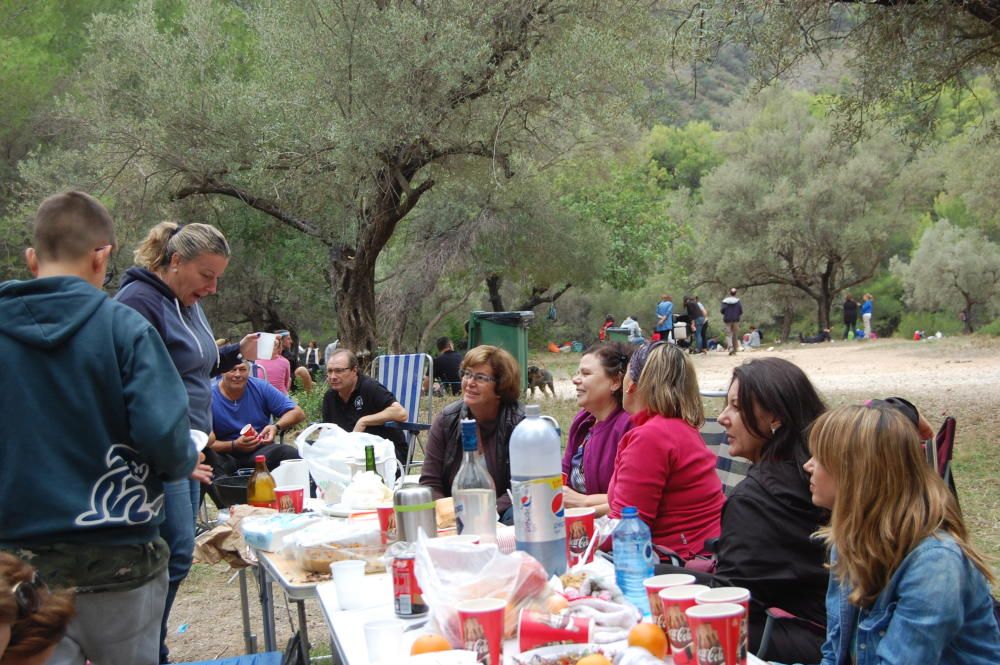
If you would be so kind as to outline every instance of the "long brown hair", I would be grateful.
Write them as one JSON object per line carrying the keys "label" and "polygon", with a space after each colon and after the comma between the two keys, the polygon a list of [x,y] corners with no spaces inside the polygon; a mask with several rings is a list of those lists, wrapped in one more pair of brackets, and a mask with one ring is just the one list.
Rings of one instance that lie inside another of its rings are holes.
{"label": "long brown hair", "polygon": [[846,406],[827,412],[818,418],[810,431],[809,444],[813,457],[831,476],[837,486],[830,526],[817,532],[830,545],[836,547],[838,557],[831,570],[850,588],[849,601],[867,608],[875,601],[908,554],[923,540],[939,531],[946,531],[989,581],[993,579],[985,558],[972,547],[956,501],[946,485],[927,462],[915,428],[901,413],[891,408]]}
{"label": "long brown hair", "polygon": [[685,352],[675,345],[662,342],[655,342],[640,348],[631,358],[629,371],[632,378],[638,372],[637,390],[647,409],[667,418],[680,418],[696,429],[704,423],[704,413],[695,368]]}
{"label": "long brown hair", "polygon": [[[40,592],[40,603],[37,611],[15,620],[11,625],[11,638],[3,657],[14,657],[27,658],[43,652],[54,644],[60,641],[65,633],[66,626],[75,613],[72,593],[64,591],[50,592],[43,588]],[[4,608],[4,616],[8,615],[11,603],[15,610],[14,618],[18,617],[16,602],[13,595],[13,587],[19,583],[30,583],[34,577],[35,571],[31,566],[15,556],[0,552],[0,582],[9,588],[0,589],[0,596],[10,597],[0,599],[0,607]]]}

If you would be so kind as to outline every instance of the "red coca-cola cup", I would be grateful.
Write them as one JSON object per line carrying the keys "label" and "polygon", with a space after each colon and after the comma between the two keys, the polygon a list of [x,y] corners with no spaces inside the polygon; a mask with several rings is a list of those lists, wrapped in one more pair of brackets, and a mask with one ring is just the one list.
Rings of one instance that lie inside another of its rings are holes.
{"label": "red coca-cola cup", "polygon": [[679,585],[665,588],[658,592],[659,600],[662,607],[663,619],[674,663],[678,665],[691,665],[696,662],[693,642],[690,628],[685,613],[686,609],[696,605],[695,597],[700,592],[709,589],[704,585]]}
{"label": "red coca-cola cup", "polygon": [[381,544],[387,544],[396,541],[397,537],[396,532],[396,518],[393,504],[382,505],[377,507],[377,512],[380,528]]}
{"label": "red coca-cola cup", "polygon": [[[696,596],[696,603],[700,605],[726,603],[732,603],[740,605],[744,608],[745,612],[743,618],[742,634],[747,640],[748,632],[748,624],[749,604],[751,596],[749,589],[738,587],[720,587],[701,592]],[[748,646],[744,645],[742,649],[746,650]]]}
{"label": "red coca-cola cup", "polygon": [[685,612],[693,638],[697,665],[746,665],[747,659],[745,625],[746,609],[741,605],[733,603],[713,603],[689,607]]}
{"label": "red coca-cola cup", "polygon": [[463,601],[458,604],[457,611],[459,619],[462,648],[476,653],[477,662],[481,665],[502,665],[502,640],[506,600],[493,598],[486,598]]}
{"label": "red coca-cola cup", "polygon": [[301,513],[303,509],[304,497],[304,488],[297,486],[282,486],[274,488],[275,496],[277,505],[279,512],[296,513]]}
{"label": "red coca-cola cup", "polygon": [[658,593],[665,588],[677,586],[693,585],[696,581],[695,576],[688,574],[664,574],[645,579],[643,583],[646,590],[651,612],[653,623],[657,623],[666,633],[667,628],[664,622],[662,604]]}
{"label": "red coca-cola cup", "polygon": [[518,639],[519,649],[522,653],[532,649],[553,644],[582,643],[590,642],[594,627],[593,619],[584,617],[564,615],[555,615],[528,609],[522,609],[519,614],[518,627]]}
{"label": "red coca-cola cup", "polygon": [[567,544],[567,562],[570,567],[582,563],[590,563],[593,559],[593,550],[586,561],[581,561],[594,534],[596,511],[591,507],[564,509]]}
{"label": "red coca-cola cup", "polygon": [[240,431],[240,435],[245,437],[254,438],[258,436],[258,434],[252,425],[253,424],[246,424]]}

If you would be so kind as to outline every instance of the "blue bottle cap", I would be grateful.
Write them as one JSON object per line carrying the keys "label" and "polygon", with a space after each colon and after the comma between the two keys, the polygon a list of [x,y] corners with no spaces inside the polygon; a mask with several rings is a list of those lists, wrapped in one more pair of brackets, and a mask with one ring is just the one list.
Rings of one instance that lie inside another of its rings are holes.
{"label": "blue bottle cap", "polygon": [[638,517],[638,512],[637,507],[633,506],[627,506],[629,507],[624,507],[621,511],[622,518]]}
{"label": "blue bottle cap", "polygon": [[472,419],[461,419],[461,434],[463,451],[475,451],[478,446],[476,421]]}

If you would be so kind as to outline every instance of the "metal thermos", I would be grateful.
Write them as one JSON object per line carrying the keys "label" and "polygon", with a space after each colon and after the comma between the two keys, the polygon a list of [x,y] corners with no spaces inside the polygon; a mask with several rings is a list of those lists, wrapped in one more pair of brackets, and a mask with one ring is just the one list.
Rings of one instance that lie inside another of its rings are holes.
{"label": "metal thermos", "polygon": [[404,485],[395,491],[393,498],[397,529],[397,537],[399,541],[417,542],[417,533],[422,529],[427,537],[434,538],[437,534],[435,503],[430,489],[422,485],[410,483]]}

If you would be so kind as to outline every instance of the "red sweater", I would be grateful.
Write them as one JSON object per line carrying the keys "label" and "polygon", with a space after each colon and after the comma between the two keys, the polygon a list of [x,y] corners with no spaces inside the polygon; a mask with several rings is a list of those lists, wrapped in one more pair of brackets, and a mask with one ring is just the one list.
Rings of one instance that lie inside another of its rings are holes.
{"label": "red sweater", "polygon": [[622,508],[636,505],[640,517],[650,527],[653,543],[669,548],[686,560],[703,552],[705,539],[719,537],[724,494],[716,470],[716,458],[703,441],[697,430],[679,418],[667,418],[644,411],[631,416],[635,425],[620,441],[608,493],[610,517],[619,518]]}

